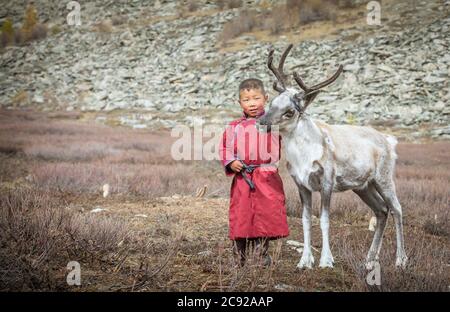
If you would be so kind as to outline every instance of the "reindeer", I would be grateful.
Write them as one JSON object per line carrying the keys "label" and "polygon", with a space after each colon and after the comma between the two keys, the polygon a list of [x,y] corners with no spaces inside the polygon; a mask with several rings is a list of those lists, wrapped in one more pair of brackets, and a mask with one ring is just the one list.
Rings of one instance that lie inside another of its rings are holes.
{"label": "reindeer", "polygon": [[369,127],[346,125],[330,125],[324,122],[312,119],[305,111],[322,89],[335,81],[344,69],[341,64],[334,75],[322,82],[310,87],[305,84],[298,73],[294,72],[294,79],[303,92],[286,86],[286,75],[283,70],[284,62],[292,47],[291,43],[281,56],[278,69],[272,64],[274,50],[270,49],[267,65],[277,79],[272,86],[279,94],[272,100],[268,110],[258,121],[257,126],[260,131],[270,131],[271,125],[277,125],[283,139],[288,171],[297,185],[303,208],[302,221],[304,236],[304,250],[297,268],[312,268],[314,258],[311,249],[311,226],[312,192],[321,192],[321,206],[320,225],[322,233],[322,247],[319,267],[333,267],[334,260],[329,246],[329,212],[332,193],[353,190],[373,211],[377,220],[376,228],[371,246],[366,259],[366,269],[371,269],[378,260],[389,211],[394,215],[397,245],[396,256],[396,266],[405,267],[407,258],[404,248],[402,220],[402,208],[396,196],[394,174],[396,156],[395,147],[398,141],[392,136],[386,135]]}

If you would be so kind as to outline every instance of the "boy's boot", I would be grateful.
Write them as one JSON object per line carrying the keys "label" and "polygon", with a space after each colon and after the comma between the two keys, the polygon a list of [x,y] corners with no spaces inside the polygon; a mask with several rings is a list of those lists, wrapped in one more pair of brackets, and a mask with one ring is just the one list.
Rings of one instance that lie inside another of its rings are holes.
{"label": "boy's boot", "polygon": [[233,241],[233,252],[235,256],[236,261],[241,267],[245,264],[246,258],[246,239],[244,238],[240,238],[242,239],[237,239]]}
{"label": "boy's boot", "polygon": [[268,252],[269,244],[269,240],[266,238],[257,238],[255,242],[256,244],[255,248],[257,252],[259,252],[260,255],[264,266],[270,266],[272,263],[272,259],[270,256]]}

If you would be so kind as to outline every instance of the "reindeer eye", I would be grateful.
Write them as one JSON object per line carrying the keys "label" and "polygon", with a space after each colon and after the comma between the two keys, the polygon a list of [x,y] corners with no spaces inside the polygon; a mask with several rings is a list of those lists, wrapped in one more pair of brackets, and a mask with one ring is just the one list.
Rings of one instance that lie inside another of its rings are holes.
{"label": "reindeer eye", "polygon": [[285,113],[281,116],[286,119],[290,118],[294,115],[294,111],[293,110],[289,110],[285,112]]}

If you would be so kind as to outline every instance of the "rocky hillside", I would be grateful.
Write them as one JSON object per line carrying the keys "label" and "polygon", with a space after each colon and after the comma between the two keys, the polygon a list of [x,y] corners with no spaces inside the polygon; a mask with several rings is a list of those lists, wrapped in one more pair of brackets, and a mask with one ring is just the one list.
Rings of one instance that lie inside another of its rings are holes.
{"label": "rocky hillside", "polygon": [[[387,127],[407,138],[433,137],[450,138],[450,90],[449,86],[450,64],[450,0],[418,1],[383,1],[381,26],[366,25],[366,4],[342,12],[342,17],[333,22],[319,21],[282,35],[272,35],[268,32],[250,31],[226,43],[219,40],[224,24],[236,17],[245,7],[260,10],[272,4],[268,1],[244,1],[241,8],[221,8],[218,1],[199,1],[195,9],[187,10],[177,1],[80,1],[82,26],[69,26],[65,18],[69,12],[65,2],[34,1],[40,19],[52,30],[46,38],[23,46],[8,46],[0,51],[0,105],[7,107],[32,107],[44,110],[58,110],[77,111],[95,116],[100,121],[117,122],[139,128],[174,127],[178,122],[190,125],[204,121],[221,125],[240,114],[235,98],[239,81],[254,76],[263,80],[269,90],[273,79],[266,67],[267,51],[272,44],[279,52],[290,42],[296,44],[286,64],[287,72],[300,71],[307,82],[314,83],[335,70],[339,64],[344,64],[344,71],[337,83],[319,96],[310,111],[316,117],[332,123],[370,124],[376,127]],[[19,27],[27,1],[10,1],[0,6],[0,16],[2,23],[8,16]]]}

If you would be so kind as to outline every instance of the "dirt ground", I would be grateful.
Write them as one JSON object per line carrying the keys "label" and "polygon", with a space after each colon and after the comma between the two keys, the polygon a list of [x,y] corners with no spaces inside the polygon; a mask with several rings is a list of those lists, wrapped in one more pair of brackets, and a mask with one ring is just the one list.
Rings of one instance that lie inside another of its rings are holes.
{"label": "dirt ground", "polygon": [[[300,201],[294,186],[284,167],[280,167],[287,199],[290,236],[271,243],[269,251],[275,261],[271,267],[261,267],[253,257],[242,269],[236,266],[228,236],[228,197],[231,180],[226,178],[219,162],[176,162],[169,156],[171,137],[168,132],[154,132],[106,126],[67,116],[55,118],[43,113],[12,111],[2,111],[0,115],[0,288],[4,290],[117,291],[433,291],[448,291],[450,284],[449,179],[450,142],[399,143],[396,178],[398,194],[404,210],[404,219],[406,250],[410,260],[407,269],[395,269],[395,233],[393,218],[389,218],[381,254],[381,285],[371,286],[366,283],[367,272],[363,265],[373,234],[368,228],[371,212],[351,191],[335,195],[332,200],[330,234],[331,247],[336,263],[334,269],[319,269],[317,264],[320,257],[321,239],[318,200],[314,197],[312,236],[316,266],[311,270],[300,270],[295,267],[301,257],[301,247],[292,246],[289,241],[303,242]],[[81,286],[69,286],[66,281],[68,261],[79,261],[81,269]],[[109,196],[103,197],[104,184],[110,184]],[[203,194],[197,195],[204,185],[208,186]]]}

